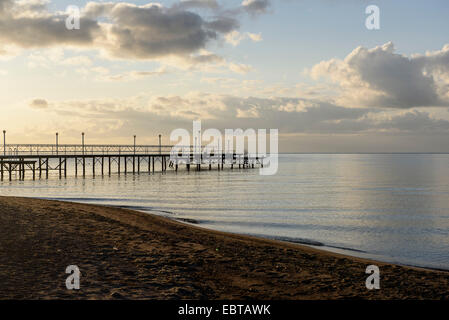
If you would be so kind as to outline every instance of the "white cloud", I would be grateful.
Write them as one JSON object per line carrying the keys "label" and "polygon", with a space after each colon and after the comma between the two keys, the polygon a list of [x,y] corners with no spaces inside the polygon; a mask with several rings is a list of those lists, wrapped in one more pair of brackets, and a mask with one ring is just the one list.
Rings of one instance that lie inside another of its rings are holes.
{"label": "white cloud", "polygon": [[225,35],[224,37],[227,43],[229,43],[234,46],[238,45],[243,41],[247,39],[249,39],[253,41],[254,42],[258,42],[262,41],[262,36],[261,34],[247,33],[243,33],[243,34],[236,30],[233,31]]}
{"label": "white cloud", "polygon": [[225,35],[225,39],[226,41],[234,46],[236,46],[242,41],[246,38],[245,34],[241,34],[239,31],[235,30]]}
{"label": "white cloud", "polygon": [[61,64],[66,65],[73,66],[77,66],[81,65],[86,66],[91,66],[93,63],[91,59],[87,56],[84,56],[80,55],[82,56],[76,56],[64,59],[65,60],[61,61]]}
{"label": "white cloud", "polygon": [[230,63],[229,65],[229,69],[235,73],[244,74],[248,73],[253,70],[252,66],[244,64]]}
{"label": "white cloud", "polygon": [[263,40],[262,35],[261,33],[257,34],[251,33],[247,33],[248,37],[253,41],[255,42],[259,42]]}
{"label": "white cloud", "polygon": [[341,89],[340,95],[337,100],[341,104],[351,106],[358,106],[404,108],[409,108],[421,106],[449,106],[448,93],[449,66],[448,58],[449,46],[445,46],[441,51],[420,55],[414,55],[410,57],[395,53],[394,45],[390,42],[380,46],[370,49],[359,47],[352,51],[344,60],[336,59],[321,62],[309,70],[309,74],[316,80],[324,77],[339,85]]}
{"label": "white cloud", "polygon": [[168,71],[166,67],[163,66],[153,71],[130,71],[125,73],[110,75],[106,77],[102,78],[102,80],[111,81],[130,81],[148,77],[160,76],[164,75],[168,73]]}

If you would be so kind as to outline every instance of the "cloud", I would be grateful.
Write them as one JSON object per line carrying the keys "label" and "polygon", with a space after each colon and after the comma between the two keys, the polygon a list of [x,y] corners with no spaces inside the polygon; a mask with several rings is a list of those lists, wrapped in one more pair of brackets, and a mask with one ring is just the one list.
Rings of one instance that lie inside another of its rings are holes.
{"label": "cloud", "polygon": [[252,66],[244,64],[229,63],[229,69],[235,73],[244,74],[248,73],[253,70]]}
{"label": "cloud", "polygon": [[259,42],[263,40],[262,36],[259,32],[259,34],[249,33],[247,33],[248,36],[251,40],[255,42]]}
{"label": "cloud", "polygon": [[431,116],[431,114],[427,112],[416,110],[408,110],[408,111],[392,115],[379,113],[378,115],[367,118],[365,122],[370,122],[372,129],[375,129],[379,131],[400,132],[427,133],[444,133],[449,132],[449,121],[442,119],[437,119]]}
{"label": "cloud", "polygon": [[219,17],[206,23],[205,21],[205,26],[210,29],[217,32],[224,34],[231,32],[234,30],[238,29],[240,27],[239,23],[236,19],[229,17]]}
{"label": "cloud", "polygon": [[[0,54],[7,54],[6,45],[24,49],[39,49],[55,47],[66,47],[93,49],[100,51],[104,57],[118,59],[163,60],[176,58],[187,63],[216,63],[218,59],[198,54],[211,43],[219,41],[225,36],[240,29],[239,14],[231,14],[232,10],[226,10],[215,0],[191,0],[178,2],[169,7],[154,3],[139,5],[123,2],[89,2],[81,10],[80,30],[68,30],[64,25],[69,13],[61,12],[49,12],[47,6],[48,2],[44,0],[22,1],[0,0]],[[263,6],[257,3],[245,3],[248,12],[260,11]],[[202,9],[212,10],[212,15],[200,14]],[[248,37],[259,42],[257,35],[252,34]]]}
{"label": "cloud", "polygon": [[215,10],[219,9],[220,7],[219,3],[215,0],[183,0],[178,4],[174,6],[176,6],[182,9],[186,9],[199,8]]}
{"label": "cloud", "polygon": [[439,96],[443,97],[442,99],[449,102],[449,44],[447,44],[440,50],[435,51],[431,52],[428,52],[424,55],[413,55],[413,59],[417,64],[421,66],[426,74],[430,74],[434,78],[437,85],[437,92]]}
{"label": "cloud", "polygon": [[[205,47],[208,42],[217,38],[219,30],[212,27],[199,15],[190,11],[172,10],[156,5],[138,6],[126,3],[88,3],[85,8],[85,14],[91,17],[107,19],[111,22],[101,24],[106,39],[103,45],[109,55],[121,58],[152,59],[170,55],[187,56]],[[234,27],[224,23],[228,29]]]}
{"label": "cloud", "polygon": [[50,106],[49,105],[47,101],[48,100],[42,99],[35,99],[30,102],[30,107],[36,109],[46,109]]}
{"label": "cloud", "polygon": [[101,36],[102,31],[97,21],[82,17],[81,19],[82,29],[74,31],[67,29],[65,25],[67,14],[63,13],[50,14],[46,11],[42,11],[46,5],[46,1],[32,1],[31,3],[24,1],[15,2],[6,0],[2,0],[0,15],[0,41],[9,45],[13,45],[22,48],[48,47],[58,45],[88,46],[93,44],[96,38]]}
{"label": "cloud", "polygon": [[253,15],[257,15],[266,13],[271,4],[269,0],[245,0],[242,2],[242,6],[246,12]]}
{"label": "cloud", "polygon": [[324,77],[339,85],[341,89],[341,93],[337,101],[341,104],[355,106],[402,108],[410,108],[422,106],[448,106],[449,79],[448,58],[449,46],[445,46],[443,50],[423,55],[414,55],[410,57],[396,53],[393,43],[389,43],[370,49],[359,47],[352,51],[344,60],[334,59],[320,62],[308,71],[311,77],[317,80]]}
{"label": "cloud", "polygon": [[387,110],[379,108],[347,108],[330,103],[314,99],[309,99],[274,97],[270,98],[244,97],[196,92],[192,92],[186,95],[152,96],[145,95],[123,99],[110,99],[83,101],[61,101],[50,104],[45,110],[61,116],[79,120],[79,126],[94,126],[98,119],[102,119],[109,125],[115,121],[117,122],[116,128],[121,126],[138,127],[144,128],[150,122],[153,128],[159,130],[172,130],[176,128],[190,128],[192,120],[201,119],[210,127],[221,129],[230,128],[279,128],[282,134],[346,134],[401,133],[410,134],[423,133],[428,134],[449,133],[449,120],[437,117],[430,112],[417,109],[404,110],[400,109],[392,110]]}
{"label": "cloud", "polygon": [[228,33],[224,36],[226,41],[227,42],[234,46],[236,46],[240,44],[240,42],[245,41],[243,40],[249,39],[253,41],[254,42],[258,42],[262,41],[262,36],[261,34],[245,33],[243,34],[236,30],[233,31]]}
{"label": "cloud", "polygon": [[168,59],[164,59],[164,65],[166,65],[180,69],[195,72],[199,72],[206,73],[204,72],[215,73],[225,73],[230,71],[234,73],[245,74],[253,70],[253,67],[249,65],[232,62],[229,62],[222,57],[206,50],[201,50],[198,54],[192,55],[187,58],[182,58],[172,57]]}
{"label": "cloud", "polygon": [[27,57],[27,65],[31,68],[35,68],[39,67],[48,68],[58,65],[72,67],[90,67],[94,64],[92,60],[89,56],[83,55],[73,55],[69,57],[66,57],[66,52],[61,48],[56,47],[54,48],[39,50],[33,50]]}
{"label": "cloud", "polygon": [[156,70],[152,71],[132,71],[120,74],[111,75],[104,78],[102,79],[104,80],[117,81],[126,81],[135,80],[148,77],[160,76],[164,75],[168,73],[168,71],[166,67],[161,67]]}

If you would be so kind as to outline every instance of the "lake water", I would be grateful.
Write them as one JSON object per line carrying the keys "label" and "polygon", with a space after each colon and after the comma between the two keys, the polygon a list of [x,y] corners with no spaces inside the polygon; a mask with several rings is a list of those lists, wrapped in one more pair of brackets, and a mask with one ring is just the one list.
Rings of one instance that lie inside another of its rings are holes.
{"label": "lake water", "polygon": [[386,154],[358,155],[281,155],[278,174],[274,176],[260,176],[258,169],[165,173],[95,177],[58,179],[55,175],[48,180],[0,182],[0,195],[35,197],[126,207],[174,218],[195,220],[202,227],[230,232],[255,235],[319,246],[324,249],[390,262],[428,267],[449,269],[449,155],[392,155]]}

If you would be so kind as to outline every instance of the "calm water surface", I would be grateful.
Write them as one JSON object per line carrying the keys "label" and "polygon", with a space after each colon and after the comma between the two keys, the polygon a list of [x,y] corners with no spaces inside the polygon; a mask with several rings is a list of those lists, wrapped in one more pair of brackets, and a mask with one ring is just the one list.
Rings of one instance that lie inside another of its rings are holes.
{"label": "calm water surface", "polygon": [[260,176],[257,170],[236,170],[169,173],[165,174],[117,175],[84,179],[71,177],[60,180],[56,177],[38,181],[7,181],[0,183],[0,194],[44,198],[127,207],[179,219],[193,219],[204,227],[224,231],[268,237],[320,246],[324,249],[391,262],[429,267],[449,269],[449,155],[282,155],[278,174],[274,176]]}

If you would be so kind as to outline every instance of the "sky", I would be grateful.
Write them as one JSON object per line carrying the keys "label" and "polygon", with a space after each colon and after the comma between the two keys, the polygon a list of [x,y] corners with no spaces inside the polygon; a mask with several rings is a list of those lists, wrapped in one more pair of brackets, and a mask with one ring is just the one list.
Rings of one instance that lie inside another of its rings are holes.
{"label": "sky", "polygon": [[[142,1],[87,1],[0,0],[0,130],[7,130],[8,143],[53,143],[57,131],[60,143],[80,143],[82,131],[86,133],[86,143],[132,143],[134,133],[140,145],[157,143],[157,134],[162,134],[164,143],[169,144],[170,133],[177,128],[192,129],[192,120],[201,120],[203,128],[232,129],[278,129],[281,152],[449,152],[449,2],[442,0],[419,1],[405,0],[385,1],[343,0],[175,0],[154,2]],[[370,4],[380,8],[380,30],[368,30],[365,24],[368,15],[365,10]],[[80,29],[67,29],[68,5],[80,8]]]}

